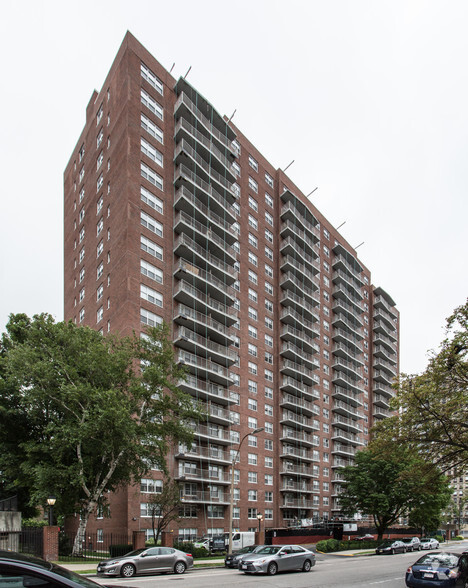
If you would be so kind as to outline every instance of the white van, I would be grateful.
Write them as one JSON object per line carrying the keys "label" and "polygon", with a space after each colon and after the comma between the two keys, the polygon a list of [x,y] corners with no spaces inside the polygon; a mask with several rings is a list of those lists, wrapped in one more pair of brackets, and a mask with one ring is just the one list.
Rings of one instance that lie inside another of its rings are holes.
{"label": "white van", "polygon": [[[233,552],[244,547],[255,544],[255,532],[233,532],[232,542],[232,546]],[[229,549],[229,533],[225,533],[225,541],[226,549]]]}

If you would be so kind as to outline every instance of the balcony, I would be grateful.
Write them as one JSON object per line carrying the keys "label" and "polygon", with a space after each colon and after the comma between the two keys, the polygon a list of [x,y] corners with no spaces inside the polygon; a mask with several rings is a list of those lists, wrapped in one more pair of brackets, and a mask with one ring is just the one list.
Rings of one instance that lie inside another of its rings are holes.
{"label": "balcony", "polygon": [[344,431],[339,428],[334,428],[332,435],[332,440],[336,442],[341,442],[344,444],[356,446],[363,446],[364,442],[360,436]]}
{"label": "balcony", "polygon": [[206,469],[187,467],[180,463],[178,472],[176,472],[174,478],[182,482],[187,481],[203,481],[208,483],[212,483],[230,485],[230,476],[223,471],[219,471]]}
{"label": "balcony", "polygon": [[175,195],[175,209],[181,211],[200,222],[217,234],[221,240],[231,246],[237,240],[237,236],[232,227],[234,220],[227,214],[222,217],[213,211],[198,198],[186,187],[182,184],[178,189]]}
{"label": "balcony", "polygon": [[349,274],[339,269],[334,271],[332,275],[332,280],[334,284],[342,284],[347,290],[351,291],[356,299],[362,300],[363,296],[360,288],[361,288],[360,282],[351,277]]}
{"label": "balcony", "polygon": [[397,358],[396,354],[389,353],[387,347],[379,344],[375,344],[373,348],[373,355],[389,362],[391,365],[396,366],[397,362]]}
{"label": "balcony", "polygon": [[228,306],[211,297],[192,285],[184,281],[180,281],[175,285],[174,294],[174,299],[186,306],[191,305],[194,309],[203,314],[209,314],[214,317],[219,322],[229,326],[235,323],[237,312],[232,306]]}
{"label": "balcony", "polygon": [[318,382],[318,378],[313,372],[313,371],[304,366],[293,361],[287,359],[283,359],[280,369],[281,373],[298,379],[307,385],[311,385]]}
{"label": "balcony", "polygon": [[393,413],[389,410],[386,409],[379,406],[373,406],[373,413],[374,419],[384,419],[390,417]]}
{"label": "balcony", "polygon": [[293,226],[304,232],[316,243],[320,240],[320,229],[311,222],[306,219],[297,209],[290,200],[281,207],[281,218],[283,222],[290,221],[293,225]]}
{"label": "balcony", "polygon": [[333,344],[333,353],[336,357],[340,357],[349,363],[355,364],[356,368],[361,369],[364,365],[364,363],[360,357],[356,356],[353,348],[345,343],[339,343]]}
{"label": "balcony", "polygon": [[[197,266],[190,263],[183,259],[179,259],[176,263],[174,269],[174,275],[177,279],[193,285],[196,290],[198,289],[205,299],[215,299],[222,302],[229,307],[233,305],[236,298],[236,290],[209,272]],[[237,311],[232,307],[232,315],[237,315]],[[180,299],[179,301],[190,305],[190,302]]]}
{"label": "balcony", "polygon": [[317,399],[321,398],[319,392],[311,387],[306,385],[302,382],[292,377],[287,376],[283,376],[281,385],[281,389],[294,395],[300,396],[308,396],[307,400]]}
{"label": "balcony", "polygon": [[[301,415],[291,410],[283,410],[282,415],[280,420],[281,424],[286,425],[292,427],[299,427],[308,431],[315,431],[320,430],[316,419],[312,420],[306,416]],[[318,446],[318,443],[313,442],[312,438],[309,438],[307,442],[314,446]],[[296,438],[294,435],[286,435],[287,439]]]}
{"label": "balcony", "polygon": [[281,288],[286,289],[291,289],[297,294],[305,298],[307,302],[312,305],[319,306],[320,302],[320,295],[318,290],[316,291],[313,290],[306,285],[300,280],[291,272],[287,272],[282,274],[280,280],[280,284]]}
{"label": "balcony", "polygon": [[388,396],[380,394],[378,394],[374,392],[373,399],[373,405],[378,406],[387,410],[390,408],[390,400]]}
{"label": "balcony", "polygon": [[392,355],[396,355],[397,350],[396,345],[394,339],[387,336],[381,331],[379,332],[374,332],[373,340],[374,344],[378,344],[384,346],[388,351]]}
{"label": "balcony", "polygon": [[222,175],[215,169],[183,138],[176,146],[174,156],[174,164],[186,166],[203,180],[212,185],[217,192],[228,195],[229,200],[232,202],[235,196],[232,190],[232,186],[235,176],[229,172]]}
{"label": "balcony", "polygon": [[339,370],[333,370],[332,380],[335,385],[341,387],[347,388],[356,393],[360,394],[364,392],[363,388],[360,385],[359,381],[353,379],[347,376],[343,371]]}
{"label": "balcony", "polygon": [[230,505],[230,496],[228,492],[213,493],[209,491],[200,491],[194,494],[184,494],[182,490],[180,497],[182,503],[190,504],[191,503],[202,503],[213,504]]}
{"label": "balcony", "polygon": [[313,501],[305,498],[289,498],[285,496],[283,499],[283,503],[280,506],[280,508],[297,508],[301,509],[305,508],[310,509],[314,507]]}
{"label": "balcony", "polygon": [[319,461],[319,459],[314,459],[309,449],[294,446],[287,443],[283,443],[280,449],[280,456],[283,458],[295,458],[300,460],[315,461]]}
{"label": "balcony", "polygon": [[194,424],[193,433],[194,437],[204,439],[206,442],[211,443],[215,442],[216,444],[231,445],[232,441],[231,440],[229,431],[221,426],[215,424],[203,425],[198,424]]}
{"label": "balcony", "polygon": [[314,473],[312,469],[308,466],[304,464],[295,464],[292,462],[285,461],[282,465],[280,472],[281,475],[291,475],[311,477],[317,478],[319,473]]}
{"label": "balcony", "polygon": [[382,370],[386,372],[392,379],[396,377],[397,369],[395,365],[379,357],[374,357],[373,366],[374,370]]}
{"label": "balcony", "polygon": [[238,354],[234,351],[209,339],[198,334],[184,326],[179,326],[174,333],[174,344],[178,347],[194,353],[198,356],[213,359],[218,363],[227,367],[233,365],[238,360]]}
{"label": "balcony", "polygon": [[233,333],[232,329],[220,322],[203,313],[182,304],[177,304],[174,310],[174,321],[179,325],[185,326],[199,334],[204,334],[212,340],[226,347],[232,345],[233,341],[232,337]]}
{"label": "balcony", "polygon": [[344,429],[344,430],[355,434],[364,432],[362,428],[359,424],[357,420],[349,418],[336,414],[333,414],[333,426]]}
{"label": "balcony", "polygon": [[217,447],[207,446],[196,446],[198,447],[188,449],[180,446],[175,455],[175,459],[183,459],[192,461],[195,460],[203,461],[207,460],[211,463],[218,463],[222,465],[231,465],[231,459],[228,451]]}
{"label": "balcony", "polygon": [[299,482],[294,480],[295,481],[285,480],[284,478],[282,484],[279,491],[287,492],[312,493],[312,487],[308,484],[305,479]]}
{"label": "balcony", "polygon": [[219,216],[225,218],[227,222],[235,222],[235,212],[232,205],[237,199],[234,193],[228,192],[224,195],[217,191],[212,185],[205,181],[185,165],[181,164],[175,167],[174,178],[174,183],[177,190],[183,185],[198,198],[202,203]]}
{"label": "balcony", "polygon": [[334,355],[333,360],[333,366],[332,366],[334,370],[340,370],[344,372],[355,381],[359,381],[362,380],[362,371],[361,367],[357,367],[353,361],[348,361],[340,357]]}
{"label": "balcony", "polygon": [[319,316],[316,307],[307,302],[303,297],[293,293],[289,290],[282,290],[281,304],[286,307],[291,307],[297,314],[297,316],[301,317],[301,323],[309,324],[310,323],[319,321]]}
{"label": "balcony", "polygon": [[227,368],[209,360],[199,357],[196,355],[187,351],[179,350],[176,354],[176,361],[182,365],[186,365],[189,371],[194,370],[195,374],[203,379],[215,382],[225,387],[228,387],[233,384],[232,376]]}
{"label": "balcony", "polygon": [[333,446],[332,451],[332,455],[337,455],[352,458],[355,456],[357,451],[360,450],[352,446],[339,443],[334,443]]}
{"label": "balcony", "polygon": [[334,400],[332,411],[337,414],[343,415],[344,417],[358,419],[363,419],[364,415],[363,411],[358,410],[357,408],[345,402],[338,400]]}
{"label": "balcony", "polygon": [[392,385],[395,378],[395,376],[389,375],[386,371],[380,370],[376,370],[374,369],[373,373],[373,377],[374,381],[381,383],[382,383],[387,386],[391,386]]}
{"label": "balcony", "polygon": [[378,308],[374,310],[373,316],[374,320],[379,320],[385,323],[385,324],[390,331],[396,331],[397,327],[397,322],[383,309]]}
{"label": "balcony", "polygon": [[312,348],[319,352],[318,346],[313,342],[312,336],[313,337],[319,336],[319,326],[313,322],[309,321],[303,316],[291,307],[287,306],[281,310],[280,315],[280,319],[283,323],[291,325],[296,328],[299,325],[302,331],[308,331],[306,336],[310,339]]}
{"label": "balcony", "polygon": [[280,265],[280,270],[284,273],[290,272],[303,282],[309,288],[318,290],[320,286],[320,280],[308,267],[297,259],[290,255],[283,255]]}
{"label": "balcony", "polygon": [[353,465],[353,461],[340,458],[341,457],[335,457],[332,463],[332,468],[343,468],[348,466]]}
{"label": "balcony", "polygon": [[363,354],[363,348],[360,341],[363,339],[362,335],[359,337],[348,331],[348,330],[337,327],[335,327],[333,331],[332,337],[335,342],[339,343],[343,343],[349,347],[356,354]]}
{"label": "balcony", "polygon": [[280,251],[282,255],[287,255],[291,256],[307,266],[313,273],[318,274],[320,271],[320,263],[316,256],[312,256],[305,252],[302,246],[291,236],[288,236],[280,241]]}
{"label": "balcony", "polygon": [[382,395],[389,399],[393,398],[396,394],[396,393],[395,389],[391,386],[380,382],[374,382],[373,389],[374,394],[378,393]]}
{"label": "balcony", "polygon": [[374,333],[379,333],[385,335],[389,339],[395,344],[397,340],[397,335],[396,330],[390,330],[387,326],[383,321],[374,319],[373,328]]}
{"label": "balcony", "polygon": [[199,399],[207,401],[214,401],[219,404],[231,405],[235,403],[235,401],[231,399],[228,389],[220,385],[215,384],[211,382],[203,380],[191,374],[187,374],[185,380],[180,380],[177,385],[181,389],[190,394],[195,396]]}
{"label": "balcony", "polygon": [[340,386],[333,386],[333,398],[336,400],[340,400],[357,407],[362,407],[363,404],[361,398],[362,395],[351,390]]}
{"label": "balcony", "polygon": [[228,265],[233,266],[237,259],[237,253],[228,243],[205,223],[199,221],[189,214],[183,211],[178,211],[174,220],[174,229],[177,234],[184,233],[198,244],[205,252],[208,252],[212,255],[217,257]]}
{"label": "balcony", "polygon": [[363,287],[365,283],[361,275],[361,267],[359,264],[356,266],[348,262],[345,256],[341,254],[336,254],[332,264],[334,269],[338,270],[339,269],[346,272],[355,282],[359,288]]}
{"label": "balcony", "polygon": [[284,358],[289,359],[296,362],[306,364],[304,365],[310,369],[316,369],[320,367],[319,361],[311,354],[306,352],[303,348],[299,347],[293,343],[287,341],[283,341],[281,347],[280,355]]}
{"label": "balcony", "polygon": [[397,320],[398,316],[395,310],[385,299],[382,295],[376,295],[378,296],[374,296],[373,303],[374,308],[382,308],[387,311],[387,312],[391,317],[392,319]]}
{"label": "balcony", "polygon": [[[201,246],[193,239],[183,233],[175,239],[174,246],[174,253],[185,260],[189,260],[198,267],[217,278],[223,285],[232,285],[238,277],[238,272],[234,269],[233,264],[227,263],[223,261],[218,257],[209,253],[207,248]],[[181,214],[185,215],[185,213],[179,213],[179,219]]]}
{"label": "balcony", "polygon": [[340,299],[347,303],[347,305],[353,309],[354,314],[362,314],[363,310],[361,299],[356,296],[355,293],[343,285],[340,284],[335,286],[333,293],[333,297],[336,299]]}
{"label": "balcony", "polygon": [[303,249],[306,254],[319,259],[320,251],[319,243],[309,236],[309,235],[306,231],[302,230],[290,220],[286,220],[281,223],[280,230],[280,234],[283,239],[290,237]]}
{"label": "balcony", "polygon": [[361,329],[364,325],[356,313],[354,307],[341,298],[333,299],[332,308],[335,315],[331,322],[335,325],[340,323],[340,325],[348,328],[353,331],[354,335],[358,338],[362,339]]}
{"label": "balcony", "polygon": [[[190,98],[186,91],[190,92],[190,87],[181,92],[174,106],[174,115],[177,120],[182,117],[190,122],[199,123],[217,144],[219,149],[228,151],[233,160],[237,154],[231,144],[236,135],[219,114],[211,120],[205,116],[202,112]],[[216,112],[203,98],[199,101],[207,111]],[[213,122],[217,123],[216,126]]]}
{"label": "balcony", "polygon": [[186,140],[205,160],[209,160],[211,165],[219,173],[227,177],[231,182],[235,182],[235,176],[231,170],[233,158],[227,158],[224,154],[215,144],[212,140],[198,130],[189,122],[185,118],[180,118],[176,123],[174,135],[175,142],[178,143],[182,140]]}
{"label": "balcony", "polygon": [[315,405],[309,401],[299,397],[289,394],[283,392],[280,403],[281,407],[291,410],[296,411],[307,416],[311,416],[316,413],[314,409]]}

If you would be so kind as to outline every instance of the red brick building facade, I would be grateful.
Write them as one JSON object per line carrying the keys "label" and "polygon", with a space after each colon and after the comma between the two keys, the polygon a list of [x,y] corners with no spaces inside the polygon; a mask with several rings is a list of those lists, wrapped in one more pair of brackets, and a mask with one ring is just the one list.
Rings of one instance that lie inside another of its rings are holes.
{"label": "red brick building facade", "polygon": [[[257,514],[262,513],[266,527],[287,525],[296,519],[329,519],[339,515],[340,470],[367,441],[372,423],[388,414],[392,380],[398,372],[399,315],[393,300],[382,288],[373,286],[370,271],[359,261],[356,252],[280,169],[275,169],[256,148],[185,79],[177,80],[128,32],[100,92],[94,92],[86,110],[86,123],[64,173],[65,223],[65,318],[101,331],[128,334],[163,320],[171,325],[177,358],[190,372],[184,389],[205,404],[209,418],[197,428],[193,447],[176,447],[168,458],[184,497],[183,517],[172,526],[183,539],[229,530],[230,465],[243,435],[260,426],[265,430],[246,439],[235,472],[234,527],[244,531],[257,528]],[[160,487],[158,471],[111,497],[111,517],[91,521],[92,530],[128,532],[151,527],[146,505],[149,495]]]}

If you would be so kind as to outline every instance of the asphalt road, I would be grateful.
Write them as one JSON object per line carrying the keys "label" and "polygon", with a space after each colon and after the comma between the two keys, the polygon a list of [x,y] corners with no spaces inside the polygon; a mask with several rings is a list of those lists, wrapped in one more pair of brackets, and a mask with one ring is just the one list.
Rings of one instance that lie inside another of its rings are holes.
{"label": "asphalt road", "polygon": [[[414,553],[377,556],[373,555],[349,557],[318,554],[316,566],[309,573],[297,572],[279,574],[273,577],[267,576],[252,576],[224,568],[191,570],[180,576],[169,574],[126,579],[120,578],[97,578],[98,583],[116,586],[131,586],[137,588],[174,588],[178,587],[197,588],[221,588],[228,587],[251,588],[405,588],[404,578],[407,567],[416,561],[424,551]],[[460,552],[468,548],[468,541],[452,544],[448,550]]]}

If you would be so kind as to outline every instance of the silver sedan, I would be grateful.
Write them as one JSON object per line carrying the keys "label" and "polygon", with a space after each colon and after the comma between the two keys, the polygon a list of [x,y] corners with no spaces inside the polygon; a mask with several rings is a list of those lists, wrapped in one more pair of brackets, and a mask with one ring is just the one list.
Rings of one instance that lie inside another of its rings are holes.
{"label": "silver sedan", "polygon": [[97,565],[97,572],[98,576],[116,576],[131,577],[137,574],[149,574],[172,571],[177,574],[183,574],[187,568],[193,568],[193,559],[192,555],[169,547],[155,547],[135,550],[124,555],[102,561]]}
{"label": "silver sedan", "polygon": [[239,570],[248,574],[263,573],[274,575],[278,572],[298,570],[309,572],[316,562],[314,553],[298,545],[282,545],[275,546],[265,546],[256,552],[244,555],[240,561],[238,566]]}

